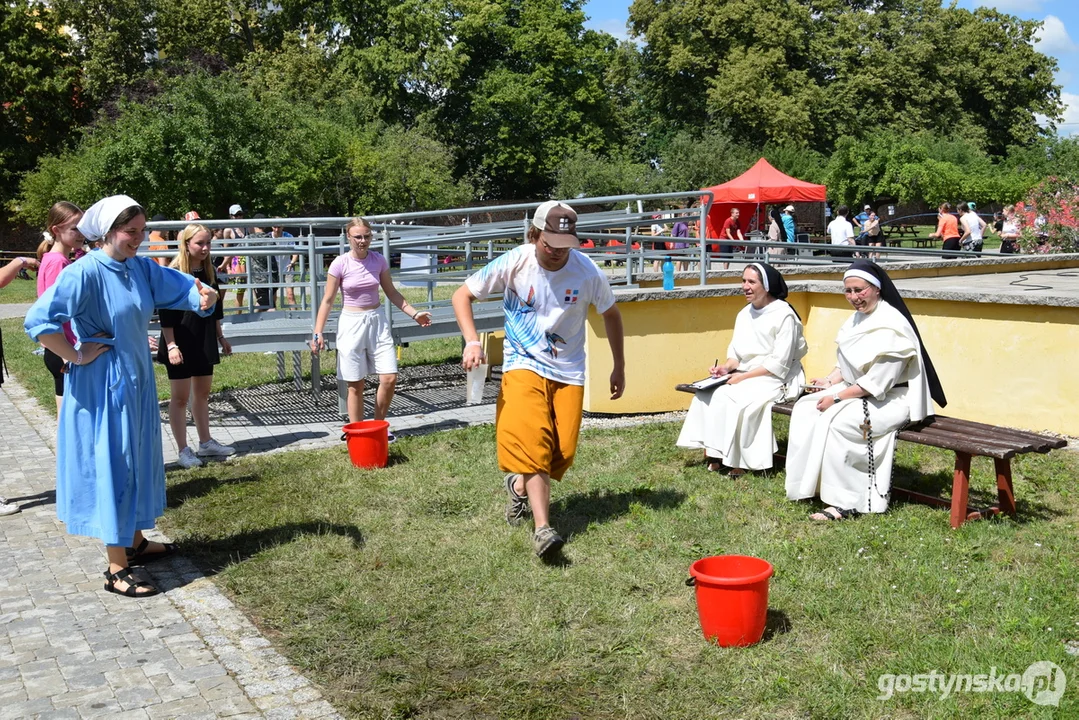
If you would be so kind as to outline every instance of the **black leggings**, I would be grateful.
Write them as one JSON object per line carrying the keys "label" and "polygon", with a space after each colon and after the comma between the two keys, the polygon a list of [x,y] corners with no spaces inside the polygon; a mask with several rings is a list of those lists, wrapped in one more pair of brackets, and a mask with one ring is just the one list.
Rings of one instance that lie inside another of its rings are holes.
{"label": "black leggings", "polygon": [[[947,251],[957,251],[961,249],[958,237],[952,237],[943,241],[942,250]],[[944,254],[941,259],[955,259],[960,256]]]}
{"label": "black leggings", "polygon": [[57,396],[62,396],[64,391],[64,375],[62,371],[64,361],[57,355],[48,349],[44,350],[44,362],[46,367],[52,375],[54,380],[54,394]]}

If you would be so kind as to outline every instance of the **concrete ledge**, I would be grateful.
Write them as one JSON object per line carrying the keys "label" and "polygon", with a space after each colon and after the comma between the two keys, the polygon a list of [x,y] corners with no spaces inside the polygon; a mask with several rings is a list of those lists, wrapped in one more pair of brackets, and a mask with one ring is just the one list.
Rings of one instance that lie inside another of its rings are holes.
{"label": "concrete ledge", "polygon": [[[884,266],[893,280],[912,278],[976,275],[1028,271],[1079,268],[1079,253],[1066,254],[1036,255],[995,255],[956,260],[934,259],[889,263]],[[816,279],[838,279],[849,263],[845,261],[818,266],[784,265],[780,262],[777,267],[788,281]],[[706,276],[706,283],[739,282],[745,262],[738,261],[741,266],[737,269],[709,271]],[[636,275],[641,288],[656,288],[662,285],[662,273],[641,273]],[[681,272],[676,274],[676,284],[695,285],[699,282],[699,272]]]}

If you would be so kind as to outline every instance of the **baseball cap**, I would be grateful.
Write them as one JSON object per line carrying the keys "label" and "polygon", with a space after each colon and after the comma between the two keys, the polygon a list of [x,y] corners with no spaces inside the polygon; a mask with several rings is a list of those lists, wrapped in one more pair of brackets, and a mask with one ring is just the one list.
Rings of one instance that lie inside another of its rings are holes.
{"label": "baseball cap", "polygon": [[229,209],[229,214],[232,215],[243,214],[243,208],[238,204],[232,204]]}
{"label": "baseball cap", "polygon": [[580,244],[576,232],[577,213],[567,205],[557,201],[552,200],[543,203],[538,207],[532,221],[533,226],[541,230],[541,238],[552,247],[561,248],[577,248]]}
{"label": "baseball cap", "polygon": [[785,213],[786,212],[793,212],[795,209],[793,205],[789,205],[784,208]]}
{"label": "baseball cap", "polygon": [[197,211],[192,210],[184,214],[183,219],[184,220],[189,222],[195,220],[202,219]]}
{"label": "baseball cap", "polygon": [[158,213],[151,218],[151,222],[162,222],[167,221],[167,217],[163,214]]}
{"label": "baseball cap", "polygon": [[872,210],[872,207],[869,205],[865,205],[863,209],[866,210]]}

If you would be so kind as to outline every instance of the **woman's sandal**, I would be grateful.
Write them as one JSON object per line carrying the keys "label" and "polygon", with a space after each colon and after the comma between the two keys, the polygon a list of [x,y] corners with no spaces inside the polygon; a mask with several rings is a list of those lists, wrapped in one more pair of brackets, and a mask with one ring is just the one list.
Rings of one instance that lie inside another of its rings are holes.
{"label": "woman's sandal", "polygon": [[137,548],[127,548],[126,553],[129,564],[143,564],[168,557],[174,554],[178,551],[178,546],[173,543],[161,543],[163,550],[152,552],[145,552],[149,546],[150,541],[144,538]]}
{"label": "woman's sandal", "polygon": [[855,518],[861,514],[854,508],[848,509],[843,509],[832,507],[828,507],[820,511],[813,513],[809,516],[811,520],[818,522],[824,522],[837,521]]}
{"label": "woman's sandal", "polygon": [[[149,582],[140,580],[135,577],[129,566],[111,574],[107,569],[104,573],[106,580],[104,587],[106,591],[128,597],[137,598],[148,597],[159,594],[161,590]],[[127,584],[126,588],[122,590],[116,588],[116,582],[123,582]]]}
{"label": "woman's sandal", "polygon": [[736,478],[744,476],[748,472],[742,468],[735,468],[731,467],[727,473],[729,477]]}

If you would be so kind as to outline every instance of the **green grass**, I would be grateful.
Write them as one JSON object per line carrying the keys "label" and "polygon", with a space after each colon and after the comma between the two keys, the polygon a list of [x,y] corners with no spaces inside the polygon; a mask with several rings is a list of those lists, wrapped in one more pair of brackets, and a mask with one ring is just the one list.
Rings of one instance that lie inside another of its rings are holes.
{"label": "green grass", "polygon": [[[806,520],[812,506],[785,500],[782,476],[731,479],[704,471],[697,454],[674,448],[678,425],[656,424],[583,433],[577,464],[553,492],[553,524],[569,538],[564,561],[548,567],[533,557],[526,528],[510,529],[502,521],[503,496],[490,426],[402,439],[391,448],[391,467],[373,472],[352,469],[343,448],[278,454],[169,474],[169,509],[161,525],[184,547],[347,716],[359,718],[706,718],[1047,717],[1077,712],[1076,690],[1065,693],[1061,709],[1039,708],[1020,694],[900,694],[878,701],[877,677],[883,673],[1020,673],[1036,660],[1055,661],[1075,682],[1077,665],[1061,643],[1079,636],[1079,543],[1074,492],[1079,456],[1064,452],[1018,459],[1014,474],[1021,519],[970,523],[951,531],[947,511],[896,502],[886,515],[819,525]],[[693,592],[682,583],[693,560],[722,552],[763,556],[775,565],[766,640],[750,649],[720,649],[700,636]],[[943,451],[900,443],[897,482],[937,491],[950,484],[951,457]],[[991,487],[991,463],[976,462],[976,487]],[[988,494],[975,491],[975,503],[986,504]],[[783,443],[785,420],[776,425]]]}
{"label": "green grass", "polygon": [[6,286],[0,289],[0,304],[16,304],[33,303],[37,298],[36,283],[36,279],[26,280],[16,278]]}
{"label": "green grass", "polygon": [[[23,332],[23,319],[13,318],[0,320],[0,329],[3,333],[5,357],[9,371],[38,401],[45,409],[55,408],[53,381],[41,357],[31,354],[36,347]],[[276,357],[255,353],[239,353],[224,358],[214,371],[213,392],[278,382]],[[457,361],[460,357],[461,343],[459,338],[442,338],[411,343],[408,347],[401,349],[400,366],[404,367]],[[164,366],[154,363],[159,400],[170,398],[170,386]],[[321,374],[332,376],[336,373],[335,354],[331,352],[325,355],[321,364]],[[310,382],[310,353],[302,353],[301,359],[304,381]],[[292,357],[286,354],[286,378],[291,383],[292,373]]]}

